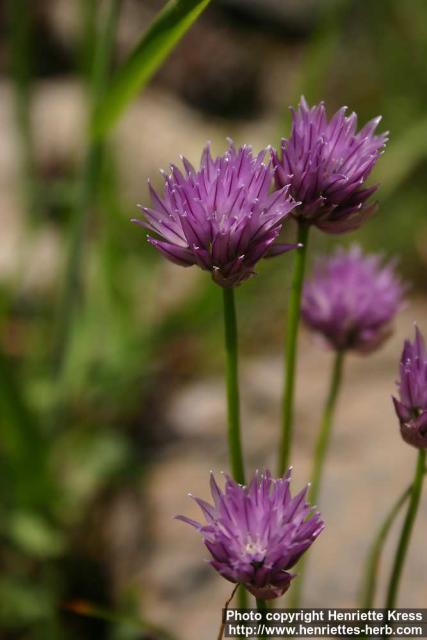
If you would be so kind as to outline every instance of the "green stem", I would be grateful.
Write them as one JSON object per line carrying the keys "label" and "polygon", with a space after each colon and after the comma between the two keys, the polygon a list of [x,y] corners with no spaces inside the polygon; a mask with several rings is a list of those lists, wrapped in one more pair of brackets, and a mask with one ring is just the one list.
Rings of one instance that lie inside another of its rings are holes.
{"label": "green stem", "polygon": [[[82,272],[81,268],[85,227],[90,209],[95,200],[102,160],[104,146],[103,141],[98,141],[89,145],[83,168],[79,193],[73,218],[71,223],[70,238],[64,278],[64,284],[58,304],[56,333],[54,337],[54,373],[61,371],[68,348],[69,339],[77,305],[81,297],[82,287]],[[104,21],[96,42],[90,91],[91,103],[91,121],[108,88],[109,75],[121,0],[109,0]]]}
{"label": "green stem", "polygon": [[[268,609],[267,602],[264,600],[260,598],[256,598],[257,610],[263,613],[264,612]],[[265,635],[261,635],[260,637],[259,635],[259,640],[263,640],[267,637]]]}
{"label": "green stem", "polygon": [[425,449],[420,449],[418,455],[414,480],[407,512],[403,526],[395,558],[387,595],[386,604],[386,608],[395,608],[396,604],[400,580],[403,568],[409,545],[411,534],[415,520],[421,496],[423,483],[426,454]]}
{"label": "green stem", "polygon": [[369,553],[366,565],[365,581],[363,589],[362,602],[361,606],[364,608],[372,608],[374,604],[381,553],[388,534],[401,508],[410,495],[412,490],[412,485],[410,485],[394,504],[378,531]]}
{"label": "green stem", "polygon": [[[226,356],[226,378],[227,400],[228,426],[228,443],[230,463],[233,477],[239,484],[245,484],[244,466],[240,432],[240,407],[239,392],[238,369],[238,350],[237,327],[234,292],[234,289],[223,288],[223,302]],[[240,585],[238,591],[238,604],[239,608],[248,608],[248,599],[247,592],[244,586]]]}
{"label": "green stem", "polygon": [[344,360],[344,351],[337,351],[332,371],[330,386],[324,409],[322,420],[315,449],[314,462],[311,478],[311,487],[309,496],[312,504],[317,504],[320,493],[323,470],[328,449],[333,425],[333,421],[338,395],[342,381],[343,366]]}
{"label": "green stem", "polygon": [[288,318],[285,345],[285,377],[283,399],[283,412],[282,435],[279,463],[279,476],[283,475],[290,463],[292,442],[295,378],[297,355],[297,346],[301,298],[306,262],[309,226],[300,222],[298,226],[298,243],[303,244],[296,251],[294,271],[289,300]]}
{"label": "green stem", "polygon": [[234,294],[233,288],[223,288],[224,325],[225,329],[225,342],[227,362],[226,363],[226,377],[228,420],[228,440],[230,463],[233,477],[239,484],[245,484],[244,468],[240,432],[240,408],[238,374],[238,358],[237,327]]}
{"label": "green stem", "polygon": [[[315,450],[313,466],[311,477],[311,487],[309,497],[311,504],[316,504],[320,494],[322,476],[330,439],[337,400],[342,381],[343,366],[344,360],[344,352],[339,350],[336,354],[333,367],[328,395],[327,395]],[[290,597],[291,607],[298,607],[301,599],[303,587],[306,564],[306,557],[304,556],[301,560],[298,566],[298,579],[295,584]]]}
{"label": "green stem", "polygon": [[256,598],[257,609],[262,612],[267,610],[268,608],[267,603],[264,599],[258,598]]}
{"label": "green stem", "polygon": [[246,589],[243,584],[240,584],[238,588],[237,594],[238,598],[238,608],[243,609],[247,609],[249,605],[248,598],[248,593]]}
{"label": "green stem", "polygon": [[80,0],[79,4],[81,24],[81,28],[79,52],[79,64],[82,76],[90,82],[91,74],[93,68],[94,46],[96,42],[96,28],[98,8],[98,4],[97,0]]}

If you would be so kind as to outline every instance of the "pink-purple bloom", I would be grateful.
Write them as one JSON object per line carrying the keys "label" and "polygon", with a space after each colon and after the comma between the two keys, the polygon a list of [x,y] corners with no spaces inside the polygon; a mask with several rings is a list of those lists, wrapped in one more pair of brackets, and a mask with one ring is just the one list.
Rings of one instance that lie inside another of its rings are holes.
{"label": "pink-purple bloom", "polygon": [[313,275],[305,282],[302,298],[302,316],[305,323],[309,328],[323,337],[332,348],[338,351],[345,350],[355,350],[361,352],[369,352],[379,347],[391,333],[394,317],[403,305],[405,286],[396,274],[393,262],[385,263],[380,255],[369,254],[365,256],[359,246],[354,246],[347,250],[340,248],[331,256],[320,258],[315,266]]}
{"label": "pink-purple bloom", "polygon": [[292,128],[290,138],[281,140],[281,152],[272,151],[276,182],[279,189],[288,184],[292,185],[290,193],[301,204],[291,212],[297,218],[309,224],[313,224],[325,232],[335,234],[351,231],[359,227],[375,210],[375,205],[367,202],[369,198],[376,190],[377,186],[366,187],[365,182],[371,172],[387,141],[387,133],[374,135],[381,118],[377,117],[369,122],[357,133],[357,117],[354,112],[346,116],[346,107],[340,108],[328,122],[324,102],[310,108],[303,96],[297,109],[292,111]]}
{"label": "pink-purple bloom", "polygon": [[223,577],[233,583],[242,583],[255,597],[267,599],[277,598],[287,591],[294,576],[289,571],[320,534],[324,527],[320,514],[312,509],[306,502],[307,487],[292,499],[290,492],[291,469],[281,479],[273,479],[270,472],[256,473],[249,486],[242,486],[226,475],[225,488],[222,492],[211,473],[211,491],[214,504],[210,504],[198,498],[194,498],[204,515],[206,523],[202,524],[183,516],[177,517],[195,527],[202,535],[205,544],[213,559],[209,562]]}
{"label": "pink-purple bloom", "polygon": [[395,409],[400,422],[401,435],[406,442],[418,448],[427,448],[427,354],[424,340],[417,326],[415,332],[415,338],[412,344],[409,340],[405,341],[400,363],[400,379],[397,384],[399,391],[400,400],[393,397]]}
{"label": "pink-purple bloom", "polygon": [[163,192],[160,196],[149,184],[151,207],[142,207],[145,219],[137,221],[155,235],[148,235],[148,241],[172,262],[185,267],[197,265],[204,270],[210,271],[215,282],[224,287],[234,287],[253,275],[256,263],[263,257],[278,255],[296,246],[276,242],[285,219],[296,204],[289,194],[289,185],[284,186],[277,192],[271,193],[274,172],[270,162],[264,163],[265,150],[254,156],[250,147],[246,146],[236,149],[230,140],[227,151],[221,156],[212,158],[209,144],[203,151],[200,167],[197,171],[186,158],[182,158],[184,172],[172,164],[169,175],[163,174],[165,183]]}

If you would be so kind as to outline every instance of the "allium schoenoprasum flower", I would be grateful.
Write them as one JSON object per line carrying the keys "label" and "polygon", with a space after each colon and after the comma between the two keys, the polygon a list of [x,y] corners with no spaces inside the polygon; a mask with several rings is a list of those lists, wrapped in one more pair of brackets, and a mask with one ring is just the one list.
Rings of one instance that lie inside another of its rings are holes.
{"label": "allium schoenoprasum flower", "polygon": [[397,384],[399,391],[400,400],[393,397],[396,412],[400,422],[401,435],[406,442],[418,448],[427,448],[427,354],[424,340],[417,326],[415,332],[415,338],[412,344],[409,340],[405,341],[400,363],[400,378]]}
{"label": "allium schoenoprasum flower", "polygon": [[387,133],[375,135],[375,130],[382,118],[376,117],[369,122],[357,133],[357,117],[354,112],[346,117],[346,107],[340,108],[328,122],[324,102],[311,108],[302,96],[298,110],[292,110],[292,128],[290,138],[282,139],[280,154],[272,149],[272,155],[277,187],[281,188],[287,184],[291,185],[290,194],[301,203],[292,213],[295,217],[317,227],[327,233],[336,234],[353,230],[359,227],[375,210],[375,204],[368,204],[368,199],[376,191],[377,186],[365,187],[365,182],[371,172],[387,141]]}
{"label": "allium schoenoprasum flower", "polygon": [[395,315],[402,307],[406,287],[396,274],[393,262],[385,263],[380,255],[372,254],[364,255],[359,246],[353,246],[347,250],[340,248],[330,256],[320,258],[315,266],[313,274],[305,283],[302,296],[302,318],[309,328],[323,337],[331,347],[338,351],[345,350],[355,350],[361,352],[369,352],[379,347],[390,334]]}
{"label": "allium schoenoprasum flower", "polygon": [[144,220],[133,220],[146,227],[154,236],[148,234],[148,241],[172,262],[185,267],[197,265],[204,270],[210,271],[215,282],[223,287],[235,287],[254,274],[255,265],[261,258],[280,254],[296,246],[276,242],[285,219],[296,204],[289,194],[289,185],[271,194],[274,171],[270,161],[264,162],[266,154],[265,150],[254,156],[249,145],[236,149],[230,140],[228,148],[222,156],[212,158],[209,144],[203,151],[198,171],[186,159],[182,157],[183,173],[175,165],[171,165],[169,174],[163,173],[165,183],[163,193],[159,195],[150,184],[151,207],[142,207]]}
{"label": "allium schoenoprasum flower", "polygon": [[256,473],[248,486],[242,486],[226,475],[225,488],[222,492],[211,473],[212,505],[198,498],[194,498],[205,516],[206,524],[201,524],[184,516],[176,516],[196,528],[202,535],[204,543],[212,556],[210,563],[223,577],[233,583],[241,583],[256,597],[266,599],[277,598],[287,591],[294,576],[289,571],[296,563],[300,557],[311,545],[324,528],[324,523],[319,513],[313,510],[306,502],[307,487],[292,499],[290,492],[291,468],[281,479],[273,479],[270,472]]}

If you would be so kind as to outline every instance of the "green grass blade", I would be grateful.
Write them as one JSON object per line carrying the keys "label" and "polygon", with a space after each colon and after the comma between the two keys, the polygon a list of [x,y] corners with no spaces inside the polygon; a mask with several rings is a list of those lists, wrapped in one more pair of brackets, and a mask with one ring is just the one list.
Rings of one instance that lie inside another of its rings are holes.
{"label": "green grass blade", "polygon": [[8,491],[9,496],[13,492],[12,500],[18,503],[20,507],[47,507],[49,502],[53,497],[51,479],[49,474],[46,443],[36,416],[27,403],[21,384],[12,364],[5,354],[0,349],[0,440],[2,444],[2,464],[7,475],[9,484]]}
{"label": "green grass blade", "polygon": [[121,113],[142,88],[146,85],[152,76],[188,29],[207,6],[210,0],[170,0],[157,16],[142,39],[113,80],[111,88],[95,115],[92,132],[95,137],[104,136],[117,120]]}
{"label": "green grass blade", "polygon": [[23,196],[22,202],[30,216],[38,211],[38,187],[34,155],[33,136],[30,113],[31,109],[34,38],[34,13],[30,4],[25,0],[9,0],[5,4],[5,16],[7,20],[7,29],[9,49],[10,67],[14,101],[14,114],[16,121],[18,151],[20,167],[20,192]]}
{"label": "green grass blade", "polygon": [[[53,348],[53,370],[55,375],[62,373],[68,350],[75,312],[83,289],[82,282],[83,276],[81,268],[85,227],[90,209],[96,199],[99,178],[103,157],[104,141],[100,139],[95,141],[91,139],[83,167],[76,206],[70,229],[68,257],[65,269],[63,289],[59,298]],[[91,121],[93,121],[93,115],[107,93],[109,82],[111,62],[114,50],[115,37],[121,4],[121,0],[110,0],[106,7],[106,11],[100,32],[94,47],[92,58],[93,67],[91,71],[90,83],[91,111]]]}

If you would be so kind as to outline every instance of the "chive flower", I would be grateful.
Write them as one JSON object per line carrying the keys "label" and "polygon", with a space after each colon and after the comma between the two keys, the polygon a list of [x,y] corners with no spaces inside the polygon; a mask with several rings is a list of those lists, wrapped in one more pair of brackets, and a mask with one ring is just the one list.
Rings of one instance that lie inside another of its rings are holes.
{"label": "chive flower", "polygon": [[150,230],[147,240],[161,253],[172,262],[185,267],[197,265],[202,269],[211,272],[213,280],[222,287],[235,287],[253,275],[255,266],[261,258],[278,255],[296,246],[276,242],[281,231],[283,222],[296,204],[289,194],[289,185],[282,186],[276,193],[271,193],[274,172],[271,162],[264,163],[266,149],[254,157],[251,147],[245,145],[237,150],[230,140],[228,148],[222,156],[212,158],[209,143],[202,153],[200,167],[197,171],[186,158],[182,158],[183,172],[176,165],[171,165],[169,174],[163,173],[164,181],[163,194],[158,194],[149,183],[151,198],[151,207],[141,207],[144,216],[143,220],[133,220]]}
{"label": "chive flower", "polygon": [[393,396],[394,407],[400,422],[401,435],[406,442],[418,448],[423,449],[427,448],[427,354],[424,339],[417,326],[415,332],[415,338],[412,344],[409,340],[405,341],[400,362],[400,378],[397,384],[399,392],[399,400]]}
{"label": "chive flower", "polygon": [[285,185],[290,184],[290,193],[301,204],[293,210],[293,215],[299,220],[309,224],[313,224],[323,231],[334,235],[357,229],[375,211],[375,204],[368,204],[369,197],[376,191],[377,186],[364,186],[387,141],[388,133],[375,135],[375,131],[382,117],[373,118],[357,133],[357,116],[354,112],[346,116],[346,107],[340,108],[328,122],[324,102],[310,108],[303,96],[297,109],[292,111],[292,128],[290,138],[282,139],[280,154],[272,149],[272,156],[277,187],[281,189]]}
{"label": "chive flower", "polygon": [[312,509],[306,502],[307,487],[292,499],[290,492],[291,468],[281,479],[273,479],[269,471],[262,473],[257,472],[248,486],[242,486],[226,475],[225,488],[222,492],[211,473],[210,486],[214,505],[195,497],[207,523],[201,524],[183,515],[177,518],[193,526],[201,533],[204,543],[212,557],[210,564],[225,578],[233,583],[242,583],[255,597],[269,600],[279,597],[287,591],[294,576],[289,571],[320,534],[324,527],[320,514]]}
{"label": "chive flower", "polygon": [[396,274],[393,262],[385,263],[380,255],[370,254],[364,255],[360,247],[354,245],[348,251],[340,248],[331,256],[320,258],[315,266],[313,275],[305,283],[302,296],[302,317],[307,327],[323,337],[329,346],[338,351],[353,350],[360,352],[371,352],[380,346],[392,332],[392,326],[395,315],[402,308],[405,286]]}

